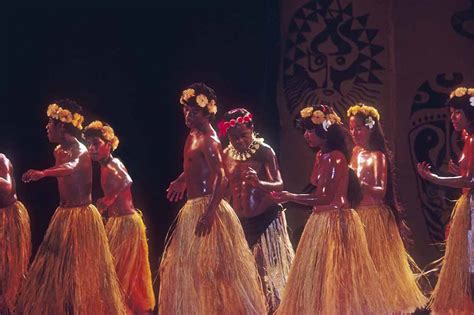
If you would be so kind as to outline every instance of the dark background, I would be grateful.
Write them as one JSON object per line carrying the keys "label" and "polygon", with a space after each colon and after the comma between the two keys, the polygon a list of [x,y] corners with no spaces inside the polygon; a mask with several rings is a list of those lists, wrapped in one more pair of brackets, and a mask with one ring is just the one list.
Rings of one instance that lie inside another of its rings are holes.
{"label": "dark background", "polygon": [[[143,211],[149,239],[151,267],[155,278],[166,234],[182,203],[170,204],[165,198],[165,191],[169,184],[182,170],[182,150],[187,132],[178,100],[182,89],[194,82],[205,82],[216,90],[219,99],[217,120],[228,109],[243,106],[254,112],[257,130],[278,150],[278,114],[275,102],[279,47],[279,27],[277,2],[271,0],[228,4],[207,3],[130,6],[122,5],[71,7],[52,5],[34,8],[26,6],[5,8],[1,13],[0,33],[3,45],[0,53],[1,79],[0,151],[10,158],[14,166],[19,199],[27,206],[31,217],[34,252],[39,246],[59,199],[55,178],[47,178],[35,183],[25,184],[20,181],[21,174],[31,168],[40,169],[50,167],[54,162],[52,152],[55,145],[48,143],[45,131],[47,105],[56,99],[67,97],[75,100],[84,107],[86,123],[96,119],[105,120],[112,125],[121,141],[115,155],[122,159],[134,180],[133,190],[136,206]],[[97,164],[94,170],[94,200],[101,197]]]}

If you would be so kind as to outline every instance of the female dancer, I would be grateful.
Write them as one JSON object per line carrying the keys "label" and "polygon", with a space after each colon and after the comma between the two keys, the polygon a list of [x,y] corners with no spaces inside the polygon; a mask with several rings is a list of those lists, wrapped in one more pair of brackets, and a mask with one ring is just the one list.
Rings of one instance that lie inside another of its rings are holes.
{"label": "female dancer", "polygon": [[416,270],[420,270],[405,249],[401,235],[407,236],[407,229],[401,217],[402,210],[397,199],[394,180],[394,171],[390,153],[380,123],[380,116],[377,110],[373,107],[362,104],[357,104],[349,108],[348,112],[350,132],[356,146],[353,150],[351,165],[358,177],[363,193],[363,197],[360,206],[356,209],[364,225],[370,253],[377,269],[384,292],[391,293],[386,295],[389,305],[394,312],[412,312],[417,308],[423,307],[427,301],[416,281],[416,276],[412,271],[411,266]]}
{"label": "female dancer", "polygon": [[361,198],[360,189],[356,176],[348,166],[352,148],[349,133],[340,123],[340,119],[329,106],[321,105],[305,107],[300,113],[302,126],[305,130],[305,138],[309,146],[319,148],[321,152],[315,174],[316,193],[312,194],[295,194],[285,191],[272,193],[276,202],[290,201],[313,206],[313,212],[306,225],[293,262],[281,304],[278,310],[278,314],[354,314],[383,313],[387,311],[386,304],[377,276],[375,266],[370,256],[362,224],[358,215],[354,210]]}

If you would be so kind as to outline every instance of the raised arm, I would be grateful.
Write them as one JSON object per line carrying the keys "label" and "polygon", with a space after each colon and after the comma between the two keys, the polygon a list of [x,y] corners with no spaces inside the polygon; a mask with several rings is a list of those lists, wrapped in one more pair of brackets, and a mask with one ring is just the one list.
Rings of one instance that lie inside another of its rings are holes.
{"label": "raised arm", "polygon": [[472,137],[468,137],[467,141],[464,146],[468,146],[465,152],[467,161],[467,169],[466,174],[457,176],[443,177],[437,175],[431,172],[431,166],[429,163],[425,162],[418,163],[417,170],[420,176],[425,179],[435,184],[456,188],[474,188],[474,182],[473,178],[474,172],[474,141]]}
{"label": "raised arm", "polygon": [[[24,182],[37,181],[45,177],[62,177],[70,175],[75,172],[77,168],[80,164],[80,159],[84,157],[87,151],[84,152],[79,146],[79,148],[71,151],[71,155],[68,160],[46,169],[42,170],[37,170],[31,169],[22,175],[22,179]],[[59,149],[56,149],[54,154],[55,154],[56,161],[61,161],[65,158],[60,155],[65,153],[61,153]]]}

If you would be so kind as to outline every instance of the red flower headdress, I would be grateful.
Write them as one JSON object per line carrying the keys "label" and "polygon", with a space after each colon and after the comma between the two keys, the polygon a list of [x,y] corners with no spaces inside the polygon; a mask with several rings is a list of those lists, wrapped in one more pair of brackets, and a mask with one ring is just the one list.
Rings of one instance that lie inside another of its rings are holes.
{"label": "red flower headdress", "polygon": [[219,137],[225,137],[229,128],[234,127],[238,124],[243,124],[252,121],[252,117],[253,117],[251,113],[247,114],[228,121],[220,121],[218,124],[219,133]]}

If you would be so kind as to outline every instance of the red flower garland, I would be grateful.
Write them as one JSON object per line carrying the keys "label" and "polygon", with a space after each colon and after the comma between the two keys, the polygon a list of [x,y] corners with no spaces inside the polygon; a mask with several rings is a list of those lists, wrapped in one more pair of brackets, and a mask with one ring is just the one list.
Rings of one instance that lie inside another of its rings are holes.
{"label": "red flower garland", "polygon": [[237,123],[238,124],[243,124],[252,121],[253,117],[251,113],[249,113],[244,116],[241,116],[235,119],[231,119],[230,121],[220,121],[218,124],[219,133],[219,137],[223,137],[226,136],[227,132],[230,127],[235,127]]}

